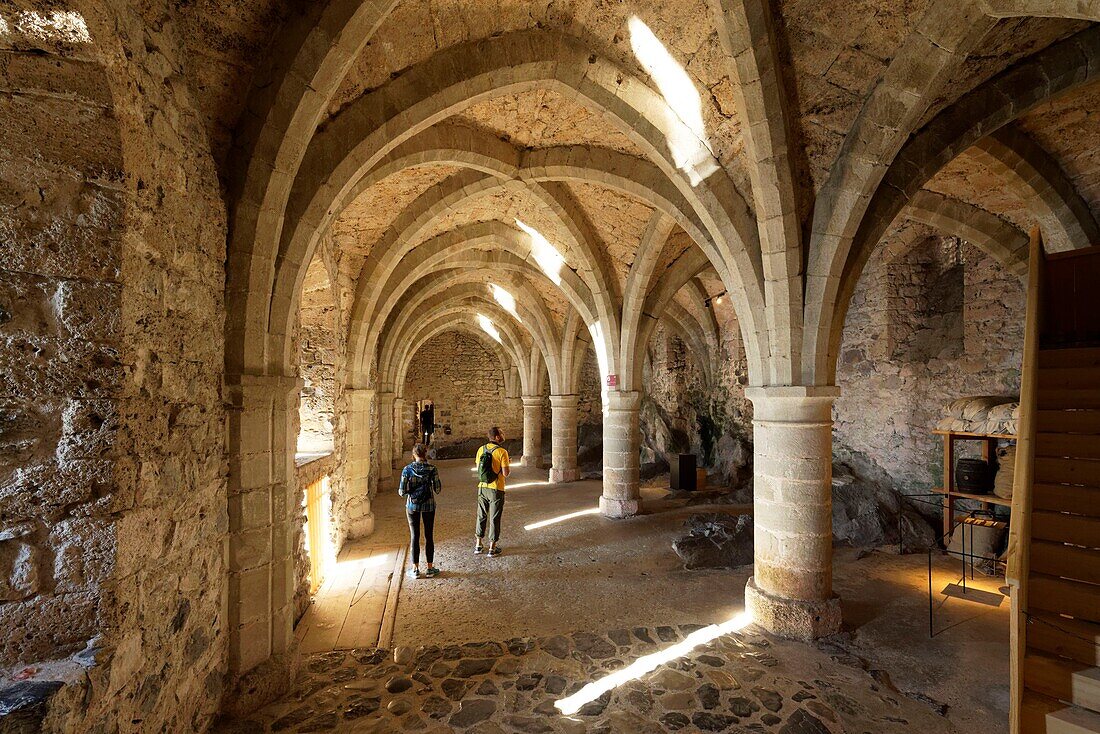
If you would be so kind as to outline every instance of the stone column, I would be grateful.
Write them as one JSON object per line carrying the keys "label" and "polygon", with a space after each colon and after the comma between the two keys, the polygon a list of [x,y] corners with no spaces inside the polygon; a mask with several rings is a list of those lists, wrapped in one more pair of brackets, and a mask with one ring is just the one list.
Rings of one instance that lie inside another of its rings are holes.
{"label": "stone column", "polygon": [[369,487],[370,463],[370,407],[375,394],[375,390],[346,388],[345,393],[348,408],[345,465],[348,499],[348,535],[352,538],[360,538],[370,535],[374,528],[374,516],[371,510]]}
{"label": "stone column", "polygon": [[391,469],[395,472],[399,472],[405,464],[405,458],[403,422],[404,405],[405,401],[402,397],[396,397],[393,403],[392,438],[392,460]]}
{"label": "stone column", "polygon": [[293,430],[302,380],[282,375],[226,375],[226,393],[229,404],[229,454],[228,511],[229,519],[227,612],[229,684],[227,708],[244,711],[287,689],[294,673],[293,627],[295,578],[294,548],[295,526],[299,513],[294,465],[296,436]]}
{"label": "stone column", "polygon": [[574,394],[567,395],[553,395],[549,396],[552,412],[552,464],[549,476],[550,483],[560,483],[576,481],[579,477],[577,462],[578,441],[577,436],[577,408],[580,396]]}
{"label": "stone column", "polygon": [[837,632],[842,618],[839,600],[832,592],[831,433],[832,427],[831,406],[839,391],[834,387],[764,387],[745,390],[754,407],[754,574],[746,585],[746,605],[755,622],[777,635],[805,641]]}
{"label": "stone column", "polygon": [[600,510],[603,515],[615,518],[624,518],[638,514],[640,507],[640,439],[639,416],[641,393],[637,391],[612,391],[607,394],[608,403],[603,425],[603,493],[600,499]]}
{"label": "stone column", "polygon": [[392,484],[393,471],[392,467],[393,457],[393,408],[395,396],[393,392],[385,392],[379,391],[377,395],[374,417],[377,436],[378,491],[389,488]]}
{"label": "stone column", "polygon": [[523,466],[539,467],[541,463],[542,449],[542,415],[543,397],[539,395],[522,396],[523,408]]}

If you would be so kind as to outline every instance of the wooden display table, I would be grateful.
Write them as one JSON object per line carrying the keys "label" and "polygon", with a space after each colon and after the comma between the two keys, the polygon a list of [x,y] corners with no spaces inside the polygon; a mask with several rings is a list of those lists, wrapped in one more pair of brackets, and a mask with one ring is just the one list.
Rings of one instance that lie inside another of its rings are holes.
{"label": "wooden display table", "polygon": [[991,460],[998,440],[1016,440],[1016,436],[1008,434],[980,434],[964,432],[933,430],[932,433],[943,437],[944,453],[944,462],[943,487],[935,487],[933,491],[944,495],[943,528],[945,543],[948,541],[954,525],[955,504],[958,499],[974,500],[982,503],[983,509],[990,510],[992,505],[1011,506],[1011,501],[992,494],[975,494],[958,491],[955,487],[954,471],[955,459],[955,442],[960,440],[973,441],[981,441],[981,456],[987,463]]}

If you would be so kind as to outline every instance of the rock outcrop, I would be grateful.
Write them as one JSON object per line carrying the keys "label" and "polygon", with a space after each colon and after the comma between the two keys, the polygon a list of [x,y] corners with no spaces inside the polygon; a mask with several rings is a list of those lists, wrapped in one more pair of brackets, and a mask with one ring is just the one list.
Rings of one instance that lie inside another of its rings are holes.
{"label": "rock outcrop", "polygon": [[690,517],[685,526],[688,531],[687,535],[672,542],[673,548],[688,569],[715,568],[733,568],[753,563],[753,524],[751,515],[698,514]]}

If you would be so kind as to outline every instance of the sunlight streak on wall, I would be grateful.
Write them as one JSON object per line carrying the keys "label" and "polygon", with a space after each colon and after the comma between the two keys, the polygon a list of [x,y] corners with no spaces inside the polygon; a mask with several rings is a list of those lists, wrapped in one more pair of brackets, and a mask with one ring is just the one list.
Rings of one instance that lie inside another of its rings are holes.
{"label": "sunlight streak on wall", "polygon": [[492,322],[492,321],[482,314],[478,313],[477,316],[478,322],[482,330],[497,342],[503,344],[500,333]]}
{"label": "sunlight streak on wall", "polygon": [[597,358],[600,380],[600,391],[603,416],[606,418],[608,414],[608,391],[607,378],[610,373],[610,368],[607,351],[607,344],[603,333],[601,323],[594,322],[588,326]]}
{"label": "sunlight streak on wall", "polygon": [[639,678],[654,670],[660,665],[685,655],[693,649],[718,637],[741,630],[752,622],[748,612],[742,612],[726,622],[719,625],[711,625],[690,634],[682,641],[666,649],[640,658],[625,668],[586,685],[576,693],[553,703],[563,714],[570,715],[577,712],[581,707],[620,685]]}
{"label": "sunlight streak on wall", "polygon": [[561,285],[561,270],[564,264],[564,258],[558,250],[538,231],[516,218],[516,225],[531,238],[531,248],[533,256],[536,262],[546,275],[557,285]]}
{"label": "sunlight streak on wall", "polygon": [[666,103],[666,137],[675,165],[686,173],[692,185],[696,185],[719,168],[709,144],[703,119],[701,97],[690,77],[646,24],[634,15],[628,22],[632,50],[638,60],[655,82]]}
{"label": "sunlight streak on wall", "polygon": [[32,38],[44,41],[57,41],[67,43],[91,43],[92,39],[85,20],[79,12],[68,10],[57,10],[46,13],[31,11],[20,11],[5,17],[0,14],[0,38],[12,35],[12,26],[18,32]]}
{"label": "sunlight streak on wall", "polygon": [[516,299],[511,293],[502,287],[494,283],[490,285],[492,295],[499,305],[512,315],[518,322],[522,323],[522,320],[518,314],[516,307]]}

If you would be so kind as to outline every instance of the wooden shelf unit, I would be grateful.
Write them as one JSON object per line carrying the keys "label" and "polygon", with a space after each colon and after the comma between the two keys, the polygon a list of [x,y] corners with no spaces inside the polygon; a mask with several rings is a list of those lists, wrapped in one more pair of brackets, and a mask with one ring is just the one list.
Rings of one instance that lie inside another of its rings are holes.
{"label": "wooden shelf unit", "polygon": [[989,510],[992,505],[1011,506],[1011,500],[1001,498],[992,494],[978,494],[961,492],[955,489],[954,468],[956,455],[955,442],[960,440],[981,441],[981,457],[988,462],[992,459],[998,440],[1016,440],[1016,436],[1008,434],[981,434],[964,432],[933,430],[933,434],[942,436],[944,444],[943,485],[932,490],[944,495],[943,533],[947,543],[954,526],[955,502],[960,499],[972,500],[981,502],[984,510]]}

